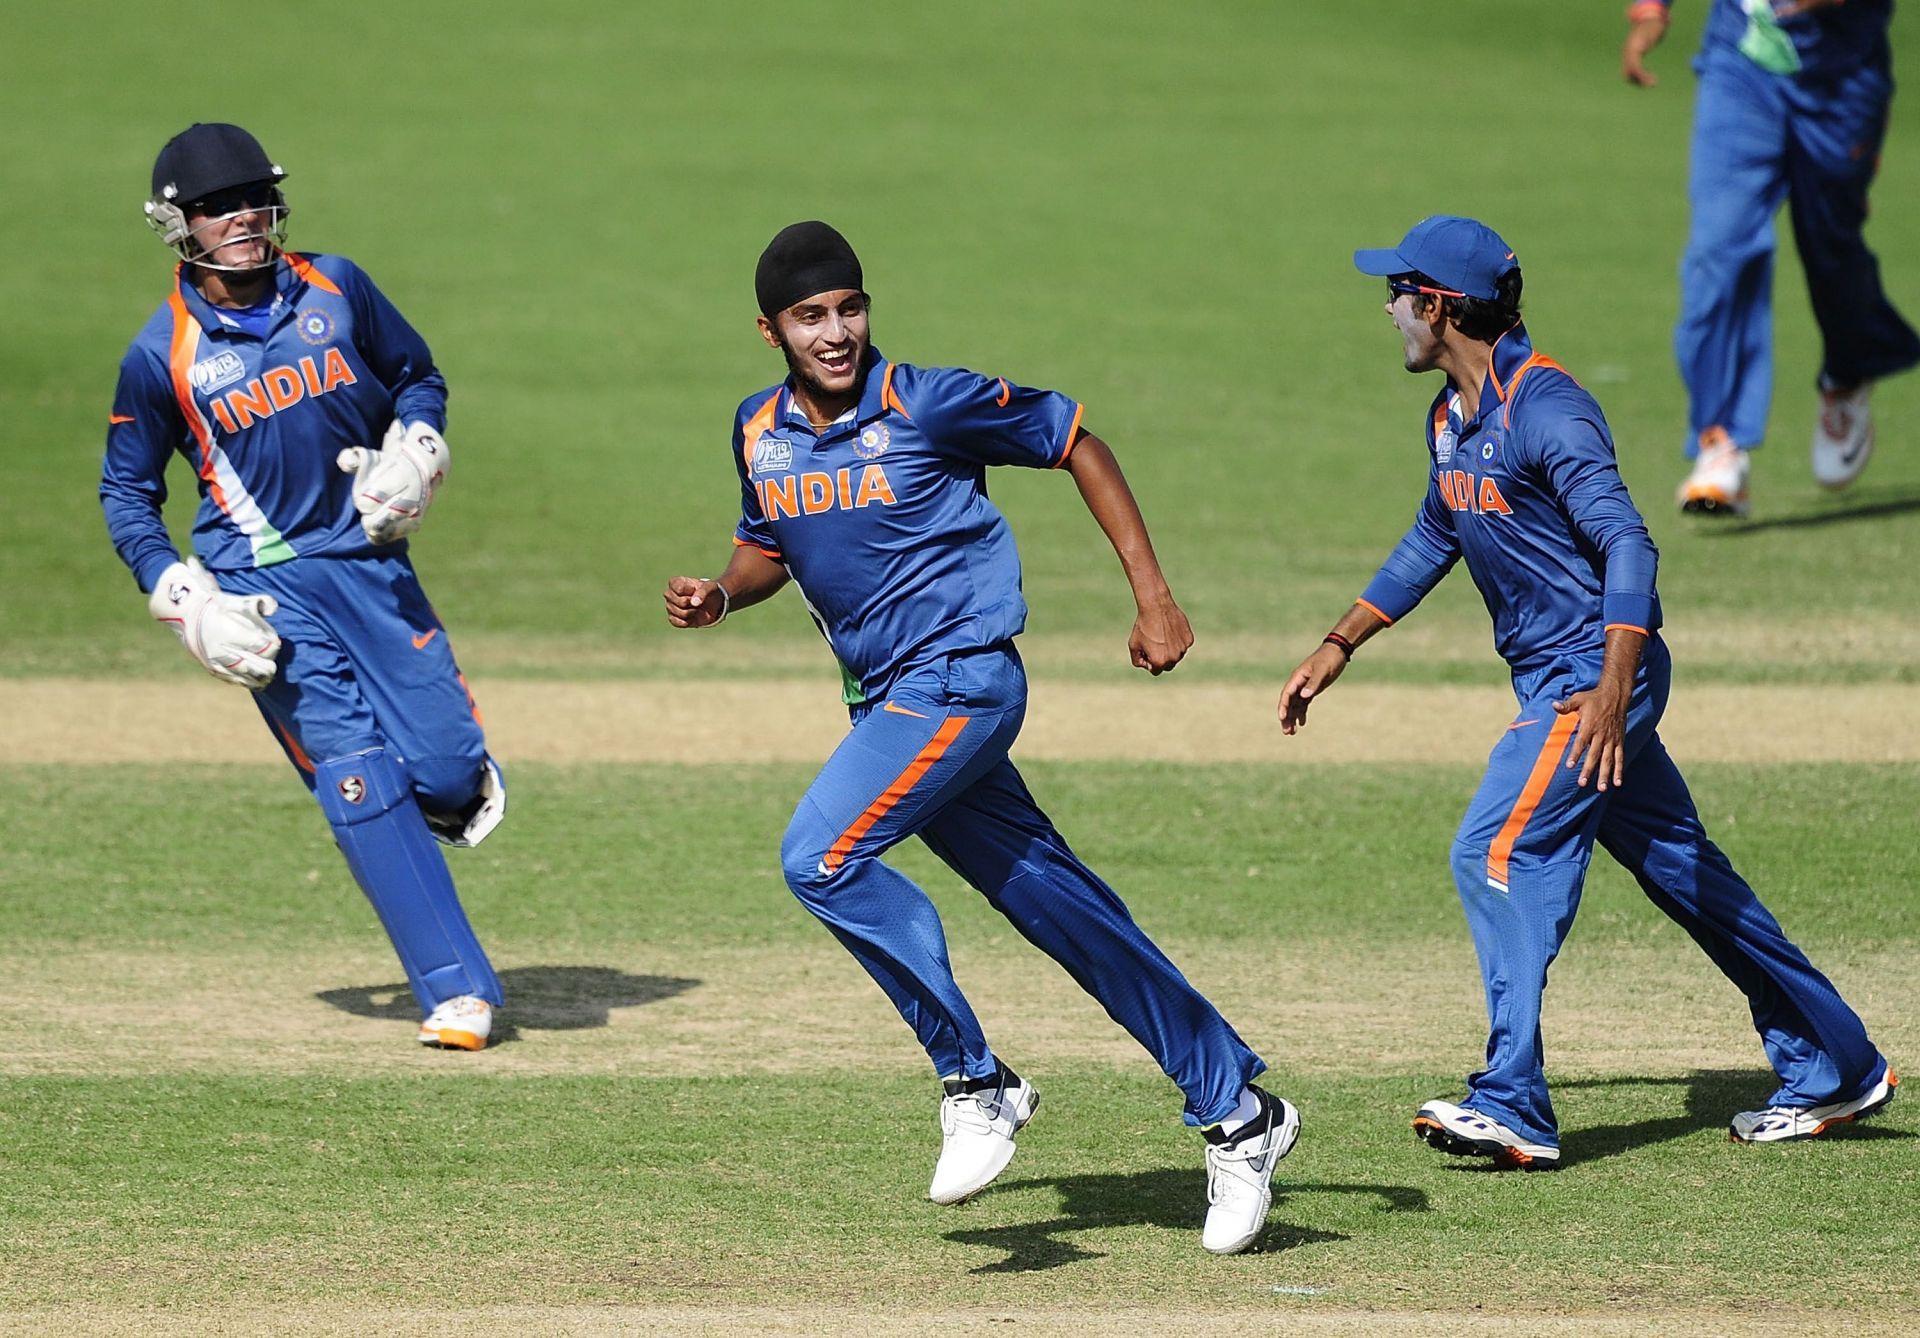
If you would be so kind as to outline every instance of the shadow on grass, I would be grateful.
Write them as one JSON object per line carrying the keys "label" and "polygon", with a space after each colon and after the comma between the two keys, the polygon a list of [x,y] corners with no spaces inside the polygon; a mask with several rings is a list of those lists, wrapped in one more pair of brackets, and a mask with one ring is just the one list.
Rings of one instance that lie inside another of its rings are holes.
{"label": "shadow on grass", "polygon": [[1831,507],[1751,521],[1744,521],[1713,528],[1701,528],[1700,534],[1716,538],[1734,538],[1780,529],[1812,528],[1853,521],[1874,519],[1920,511],[1920,495],[1910,493],[1876,501],[1865,501],[1842,507]]}
{"label": "shadow on grass", "polygon": [[[508,1024],[495,1032],[495,1044],[516,1039],[520,1030],[577,1030],[607,1026],[612,1008],[638,1006],[674,997],[703,983],[698,979],[651,975],[634,975],[605,966],[556,965],[509,968],[498,973],[507,1003],[501,1017]],[[317,992],[316,998],[354,1016],[417,1021],[421,1013],[406,983],[371,986],[347,987]]]}
{"label": "shadow on grass", "polygon": [[[1043,1221],[947,1232],[944,1239],[960,1244],[985,1246],[1004,1251],[1006,1258],[970,1270],[974,1274],[1036,1272],[1103,1256],[1066,1238],[1069,1233],[1097,1228],[1145,1225],[1193,1233],[1197,1237],[1204,1218],[1207,1182],[1203,1170],[1182,1168],[1122,1174],[1104,1174],[1018,1181],[1004,1189],[1055,1188],[1063,1196],[1059,1215]],[[1428,1211],[1426,1192],[1412,1187],[1358,1184],[1298,1183],[1275,1187],[1273,1202],[1276,1213],[1294,1195],[1326,1193],[1355,1194],[1377,1197],[1384,1212]],[[1253,1250],[1272,1254],[1309,1245],[1350,1239],[1342,1233],[1324,1232],[1270,1218]]]}
{"label": "shadow on grass", "polygon": [[[1561,1168],[1613,1157],[1644,1146],[1682,1138],[1707,1129],[1724,1130],[1736,1112],[1761,1108],[1779,1081],[1770,1071],[1750,1069],[1697,1070],[1690,1075],[1665,1077],[1613,1077],[1570,1080],[1553,1083],[1555,1090],[1605,1090],[1626,1087],[1685,1087],[1684,1113],[1655,1116],[1634,1122],[1564,1130]],[[1836,1126],[1825,1139],[1911,1139],[1916,1136],[1903,1130],[1865,1123]]]}

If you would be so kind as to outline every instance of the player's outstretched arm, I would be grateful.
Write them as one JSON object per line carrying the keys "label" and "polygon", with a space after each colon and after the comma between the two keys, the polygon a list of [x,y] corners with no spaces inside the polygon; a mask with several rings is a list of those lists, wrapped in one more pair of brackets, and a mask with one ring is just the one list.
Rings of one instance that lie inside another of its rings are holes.
{"label": "player's outstretched arm", "polygon": [[668,620],[673,627],[685,629],[711,627],[722,621],[731,611],[758,604],[776,593],[789,579],[787,568],[756,548],[737,546],[727,568],[719,578],[671,577],[663,593]]}
{"label": "player's outstretched arm", "polygon": [[1622,48],[1621,63],[1623,79],[1639,87],[1652,87],[1658,84],[1658,77],[1646,67],[1645,60],[1665,37],[1670,21],[1668,8],[1658,0],[1643,0],[1629,8],[1630,27]]}
{"label": "player's outstretched arm", "polygon": [[1356,603],[1340,620],[1316,649],[1300,664],[1289,678],[1280,697],[1278,711],[1283,733],[1290,735],[1305,725],[1308,708],[1315,696],[1323,692],[1344,672],[1354,650],[1389,623],[1365,605]]}
{"label": "player's outstretched arm", "polygon": [[1187,618],[1172,595],[1153,549],[1143,518],[1111,449],[1096,436],[1083,430],[1074,442],[1067,466],[1088,508],[1115,549],[1135,597],[1137,616],[1128,640],[1131,663],[1156,675],[1172,670],[1191,648],[1194,638]]}

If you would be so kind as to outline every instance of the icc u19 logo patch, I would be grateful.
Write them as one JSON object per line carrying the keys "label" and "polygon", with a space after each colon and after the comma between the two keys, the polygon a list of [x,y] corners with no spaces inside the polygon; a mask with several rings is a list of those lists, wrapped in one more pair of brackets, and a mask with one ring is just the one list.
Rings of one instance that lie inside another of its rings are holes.
{"label": "icc u19 logo patch", "polygon": [[865,428],[859,433],[852,447],[855,457],[865,460],[876,459],[887,451],[890,445],[890,430],[885,423],[876,423]]}
{"label": "icc u19 logo patch", "polygon": [[347,776],[338,783],[338,792],[348,803],[358,805],[364,801],[366,789],[363,778],[356,776]]}
{"label": "icc u19 logo patch", "polygon": [[301,310],[296,317],[296,329],[303,341],[314,346],[324,345],[333,337],[334,325],[331,315],[318,307]]}
{"label": "icc u19 logo patch", "polygon": [[1457,440],[1456,435],[1450,427],[1439,432],[1436,438],[1435,451],[1436,463],[1444,465],[1450,463],[1453,455]]}
{"label": "icc u19 logo patch", "polygon": [[764,435],[756,441],[753,451],[753,474],[765,474],[789,471],[792,467],[792,443],[786,439],[776,436]]}

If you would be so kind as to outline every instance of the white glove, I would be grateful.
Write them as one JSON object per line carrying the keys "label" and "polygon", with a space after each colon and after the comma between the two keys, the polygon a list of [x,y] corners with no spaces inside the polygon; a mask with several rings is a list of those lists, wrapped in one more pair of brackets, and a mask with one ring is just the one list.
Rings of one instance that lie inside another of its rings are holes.
{"label": "white glove", "polygon": [[218,679],[257,690],[273,681],[281,640],[265,618],[277,611],[277,601],[270,595],[230,595],[221,592],[215,580],[196,557],[166,568],[148,599],[152,617],[170,626],[190,654]]}
{"label": "white glove", "polygon": [[354,474],[353,501],[368,539],[375,544],[387,544],[417,531],[434,495],[447,476],[450,459],[447,446],[440,434],[424,422],[404,425],[396,419],[388,429],[380,449],[351,447],[340,452],[335,461],[340,470]]}

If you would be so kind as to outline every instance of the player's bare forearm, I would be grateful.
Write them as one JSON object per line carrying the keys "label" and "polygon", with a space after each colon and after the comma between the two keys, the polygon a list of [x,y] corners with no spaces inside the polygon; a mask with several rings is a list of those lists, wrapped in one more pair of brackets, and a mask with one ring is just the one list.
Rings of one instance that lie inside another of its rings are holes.
{"label": "player's bare forearm", "polygon": [[1631,26],[1623,44],[1621,62],[1623,79],[1639,87],[1654,87],[1659,79],[1646,65],[1646,59],[1665,37],[1669,24],[1667,9],[1656,3],[1636,4],[1630,12]]}
{"label": "player's bare forearm", "polygon": [[1067,465],[1089,510],[1116,551],[1138,604],[1143,607],[1156,600],[1172,600],[1156,557],[1143,518],[1116,458],[1106,443],[1091,433],[1082,431]]}
{"label": "player's bare forearm", "polygon": [[1618,625],[1607,628],[1602,668],[1595,688],[1570,694],[1565,701],[1555,703],[1556,712],[1577,715],[1574,733],[1568,744],[1565,766],[1580,765],[1579,783],[1583,786],[1594,780],[1601,791],[1620,786],[1624,780],[1626,723],[1635,679],[1648,635],[1638,629]]}
{"label": "player's bare forearm", "polygon": [[1067,465],[1089,510],[1115,550],[1131,587],[1138,613],[1128,642],[1132,663],[1157,675],[1176,666],[1194,643],[1187,618],[1174,599],[1154,551],[1143,518],[1118,463],[1108,445],[1090,432],[1081,432]]}
{"label": "player's bare forearm", "polygon": [[662,595],[669,622],[676,628],[713,627],[731,612],[763,601],[778,591],[790,578],[786,567],[756,548],[736,546],[727,567],[719,578],[671,577]]}
{"label": "player's bare forearm", "polygon": [[1334,626],[1323,641],[1291,674],[1279,699],[1278,714],[1284,734],[1293,734],[1305,725],[1308,708],[1315,696],[1325,691],[1344,672],[1352,651],[1390,624],[1366,605],[1355,603]]}

